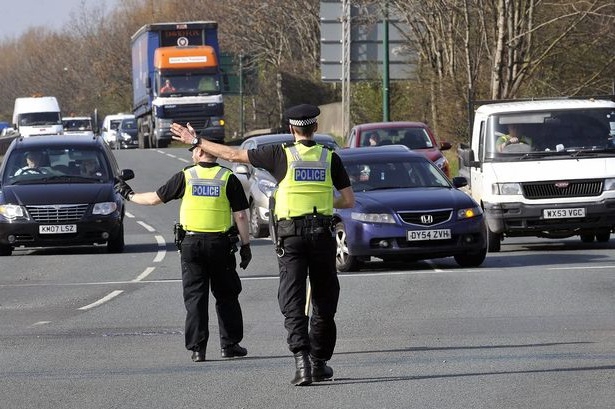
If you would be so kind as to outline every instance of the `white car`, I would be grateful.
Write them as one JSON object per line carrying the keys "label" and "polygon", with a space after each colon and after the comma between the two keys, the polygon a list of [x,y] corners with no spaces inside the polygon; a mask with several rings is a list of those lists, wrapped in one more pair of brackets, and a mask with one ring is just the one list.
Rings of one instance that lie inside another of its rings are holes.
{"label": "white car", "polygon": [[135,117],[133,114],[119,113],[118,114],[108,115],[104,118],[101,130],[101,135],[105,141],[110,147],[115,148],[117,144],[117,130],[119,126],[123,119],[128,118],[134,119]]}
{"label": "white car", "polygon": [[92,118],[88,116],[74,116],[69,117],[63,117],[62,120],[64,130],[64,134],[77,134],[87,136],[94,136],[93,124],[92,123]]}

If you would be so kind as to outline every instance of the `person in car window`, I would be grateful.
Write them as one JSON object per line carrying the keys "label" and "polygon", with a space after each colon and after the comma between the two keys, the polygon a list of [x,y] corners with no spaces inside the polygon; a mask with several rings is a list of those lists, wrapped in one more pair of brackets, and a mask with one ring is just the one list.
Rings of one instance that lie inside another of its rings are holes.
{"label": "person in car window", "polygon": [[523,134],[523,130],[520,124],[509,124],[508,127],[508,133],[500,136],[496,141],[496,148],[498,152],[503,152],[507,146],[515,144],[522,144],[531,145],[531,139]]}
{"label": "person in car window", "polygon": [[15,172],[14,176],[25,174],[44,174],[48,172],[42,167],[43,161],[43,154],[40,152],[28,152],[26,155],[26,166],[19,169]]}
{"label": "person in car window", "polygon": [[[279,275],[278,304],[284,317],[288,347],[294,357],[296,369],[291,385],[302,386],[333,378],[333,369],[326,364],[333,354],[336,342],[336,327],[335,320],[340,290],[336,267],[336,241],[332,231],[332,216],[334,208],[350,208],[354,206],[354,195],[349,177],[338,155],[330,149],[315,142],[313,136],[317,129],[317,119],[321,109],[309,104],[303,104],[288,109],[285,113],[289,123],[289,129],[295,140],[286,144],[266,145],[250,150],[238,149],[197,139],[198,147],[217,157],[233,162],[247,163],[268,170],[278,182],[273,211],[276,254],[278,255]],[[196,135],[193,127],[173,123],[171,129],[175,139],[191,144]],[[306,306],[310,301],[313,305],[311,317],[306,313]],[[307,279],[310,283],[311,293],[307,295]],[[340,196],[334,196],[334,189],[338,190]]]}
{"label": "person in car window", "polygon": [[102,174],[98,166],[98,161],[94,158],[88,158],[81,161],[80,172],[82,176],[86,176],[90,177],[97,176],[101,176]]}
{"label": "person in car window", "polygon": [[160,93],[162,93],[175,92],[176,90],[169,79],[166,79],[164,84],[160,89]]}

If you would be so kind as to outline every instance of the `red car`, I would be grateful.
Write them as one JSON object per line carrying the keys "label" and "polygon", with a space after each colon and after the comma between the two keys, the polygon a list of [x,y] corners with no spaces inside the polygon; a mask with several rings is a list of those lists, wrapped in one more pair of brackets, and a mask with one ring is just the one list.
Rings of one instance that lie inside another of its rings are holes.
{"label": "red car", "polygon": [[360,124],[353,127],[350,132],[345,142],[345,147],[353,147],[375,146],[394,144],[402,144],[417,152],[421,153],[434,163],[450,178],[450,168],[449,163],[442,151],[449,150],[452,146],[449,142],[436,140],[435,135],[425,123],[419,122],[385,122]]}

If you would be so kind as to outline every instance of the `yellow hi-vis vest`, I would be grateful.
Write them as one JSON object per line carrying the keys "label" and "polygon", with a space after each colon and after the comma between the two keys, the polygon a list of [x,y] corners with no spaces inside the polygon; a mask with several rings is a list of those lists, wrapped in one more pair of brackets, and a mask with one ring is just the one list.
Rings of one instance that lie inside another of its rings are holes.
{"label": "yellow hi-vis vest", "polygon": [[314,207],[318,214],[329,216],[333,214],[333,185],[331,175],[331,162],[332,154],[331,150],[320,145],[306,146],[300,143],[285,148],[287,160],[287,173],[281,181],[275,194],[275,214],[278,220],[302,216],[314,213]]}
{"label": "yellow hi-vis vest", "polygon": [[180,223],[185,230],[196,232],[225,232],[232,226],[232,217],[230,203],[226,194],[226,187],[231,171],[222,167],[215,167],[207,168],[196,165],[184,170],[186,185],[180,208]]}

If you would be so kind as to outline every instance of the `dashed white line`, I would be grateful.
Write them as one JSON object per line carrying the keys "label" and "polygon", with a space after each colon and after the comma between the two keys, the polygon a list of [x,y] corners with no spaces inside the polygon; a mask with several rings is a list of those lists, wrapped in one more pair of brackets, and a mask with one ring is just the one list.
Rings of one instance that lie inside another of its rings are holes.
{"label": "dashed white line", "polygon": [[154,228],[147,224],[142,221],[137,221],[137,224],[141,225],[143,227],[150,232],[155,232],[156,230]]}
{"label": "dashed white line", "polygon": [[34,326],[38,326],[48,324],[52,322],[50,321],[41,321],[37,322],[31,325]]}
{"label": "dashed white line", "polygon": [[115,290],[106,296],[91,304],[78,308],[80,310],[86,310],[99,306],[121,294],[124,290]]}

